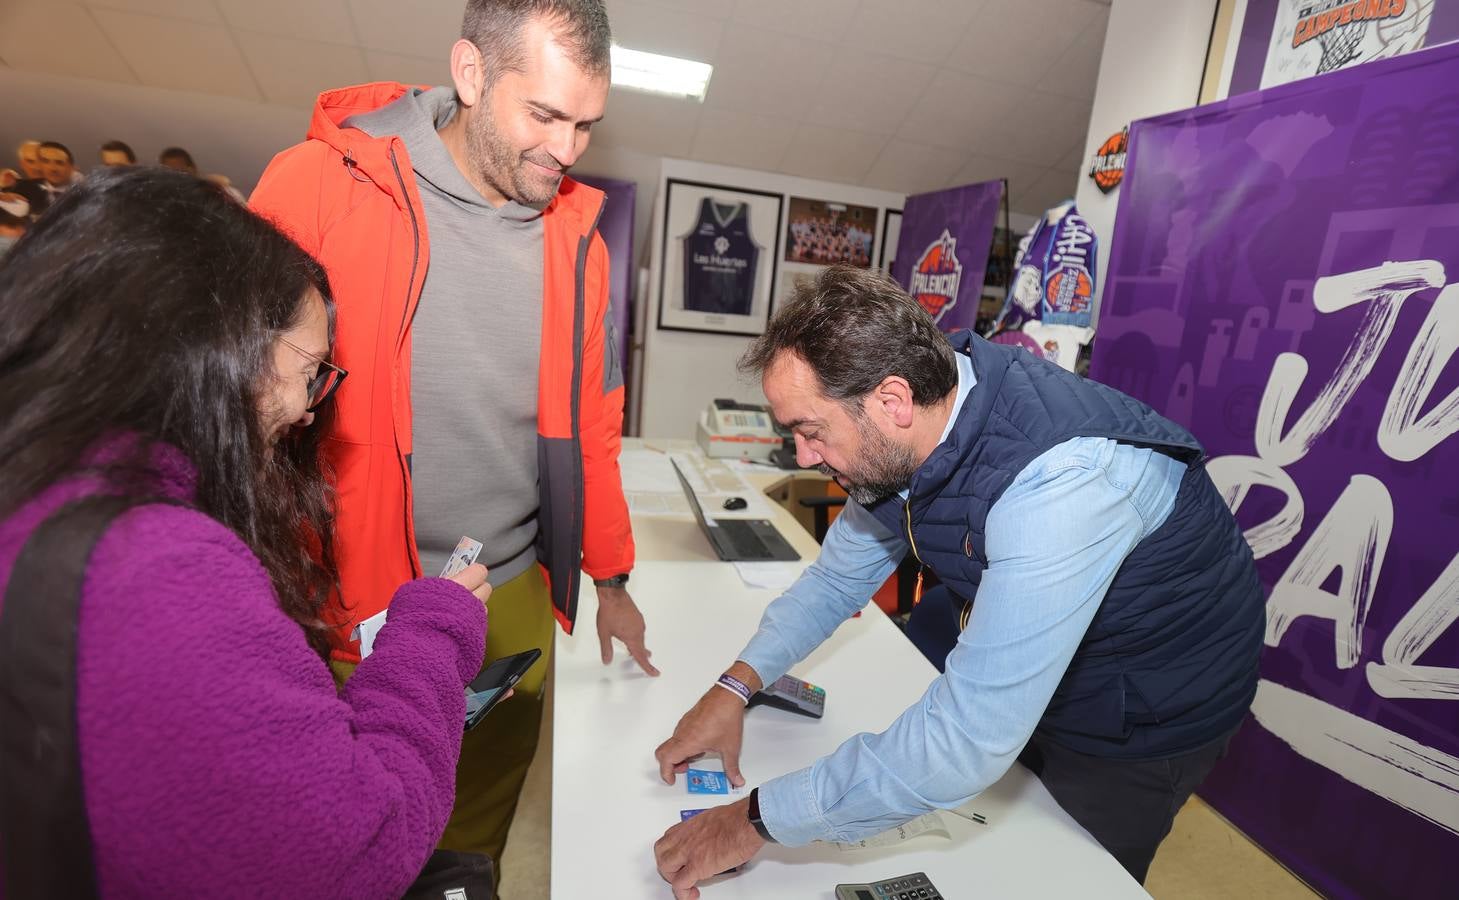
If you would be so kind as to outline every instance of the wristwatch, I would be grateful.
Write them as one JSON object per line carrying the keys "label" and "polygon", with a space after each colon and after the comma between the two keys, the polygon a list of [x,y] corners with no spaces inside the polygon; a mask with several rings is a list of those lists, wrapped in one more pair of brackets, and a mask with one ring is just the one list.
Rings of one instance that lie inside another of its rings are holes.
{"label": "wristwatch", "polygon": [[777,843],[765,826],[761,817],[758,799],[758,787],[751,791],[749,796],[748,819],[760,837],[768,843]]}
{"label": "wristwatch", "polygon": [[621,573],[605,579],[594,579],[593,583],[596,587],[603,588],[616,588],[621,589],[625,587],[629,580],[629,573]]}

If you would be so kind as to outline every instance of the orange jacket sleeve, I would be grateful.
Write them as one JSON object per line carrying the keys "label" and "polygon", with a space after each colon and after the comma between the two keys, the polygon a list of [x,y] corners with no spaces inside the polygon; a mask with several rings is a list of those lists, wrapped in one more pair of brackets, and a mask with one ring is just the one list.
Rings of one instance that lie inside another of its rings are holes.
{"label": "orange jacket sleeve", "polygon": [[316,258],[320,256],[323,231],[321,201],[322,169],[327,163],[327,157],[334,152],[321,141],[310,140],[283,151],[275,156],[261,177],[249,200],[250,209],[271,221]]}
{"label": "orange jacket sleeve", "polygon": [[607,249],[600,235],[594,233],[588,255],[585,277],[585,327],[582,376],[580,429],[584,476],[583,570],[592,578],[605,578],[630,571],[634,561],[634,544],[618,459],[621,447],[625,392],[617,338],[609,298],[609,265]]}

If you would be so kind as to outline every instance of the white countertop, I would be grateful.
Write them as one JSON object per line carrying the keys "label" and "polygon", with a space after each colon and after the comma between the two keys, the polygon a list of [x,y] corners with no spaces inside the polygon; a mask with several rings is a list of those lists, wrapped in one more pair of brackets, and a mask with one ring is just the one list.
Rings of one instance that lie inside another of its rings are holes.
{"label": "white countertop", "polygon": [[[605,669],[591,633],[556,642],[551,894],[565,900],[672,897],[654,866],[653,843],[685,810],[730,802],[736,798],[687,794],[683,777],[672,788],[659,781],[653,751],[747,641],[776,591],[749,588],[733,566],[716,561],[658,561],[641,552],[630,587],[648,622],[648,643],[663,674],[658,680],[642,675],[624,653]],[[833,898],[836,883],[874,881],[923,870],[947,898],[1127,898],[1148,896],[1114,860],[1059,808],[1036,778],[1017,765],[996,785],[969,806],[988,818],[985,826],[945,813],[951,839],[927,834],[891,848],[848,851],[822,843],[798,850],[770,845],[741,872],[702,884],[706,900],[742,898]],[[819,721],[760,706],[748,712],[741,766],[750,787],[813,762],[856,732],[880,730],[920,697],[937,672],[873,604],[862,616],[851,620],[792,673],[827,689],[826,713]],[[668,546],[682,550],[704,539],[686,515]],[[597,599],[589,584],[580,597],[579,624],[590,631]],[[706,542],[700,558],[713,558]]]}

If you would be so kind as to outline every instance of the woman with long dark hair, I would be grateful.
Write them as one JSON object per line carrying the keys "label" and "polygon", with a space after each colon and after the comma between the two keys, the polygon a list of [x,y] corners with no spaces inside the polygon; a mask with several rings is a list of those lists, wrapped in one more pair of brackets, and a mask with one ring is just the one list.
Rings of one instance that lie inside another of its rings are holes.
{"label": "woman with long dark hair", "polygon": [[486,570],[476,565],[454,579],[420,579],[400,587],[372,654],[338,693],[327,667],[323,602],[334,584],[328,488],[319,468],[317,423],[346,373],[328,363],[334,318],[325,271],[294,243],[207,182],[162,168],[99,172],[65,194],[0,263],[0,586],[9,583],[18,556],[36,527],[79,498],[105,493],[135,497],[140,502],[113,520],[89,556],[80,597],[75,696],[81,782],[98,888],[105,896],[399,896],[419,872],[443,831],[451,808],[464,713],[463,686],[481,667],[485,629]]}

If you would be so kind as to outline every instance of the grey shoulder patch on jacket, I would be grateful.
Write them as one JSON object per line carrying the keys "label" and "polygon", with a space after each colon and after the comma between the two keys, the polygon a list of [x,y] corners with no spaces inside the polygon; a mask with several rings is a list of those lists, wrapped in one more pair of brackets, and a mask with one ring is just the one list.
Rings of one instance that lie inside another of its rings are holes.
{"label": "grey shoulder patch on jacket", "polygon": [[606,309],[603,322],[604,330],[604,339],[603,343],[605,355],[603,367],[604,374],[602,392],[606,394],[624,385],[624,374],[622,366],[619,339],[613,314],[613,307],[610,301]]}

